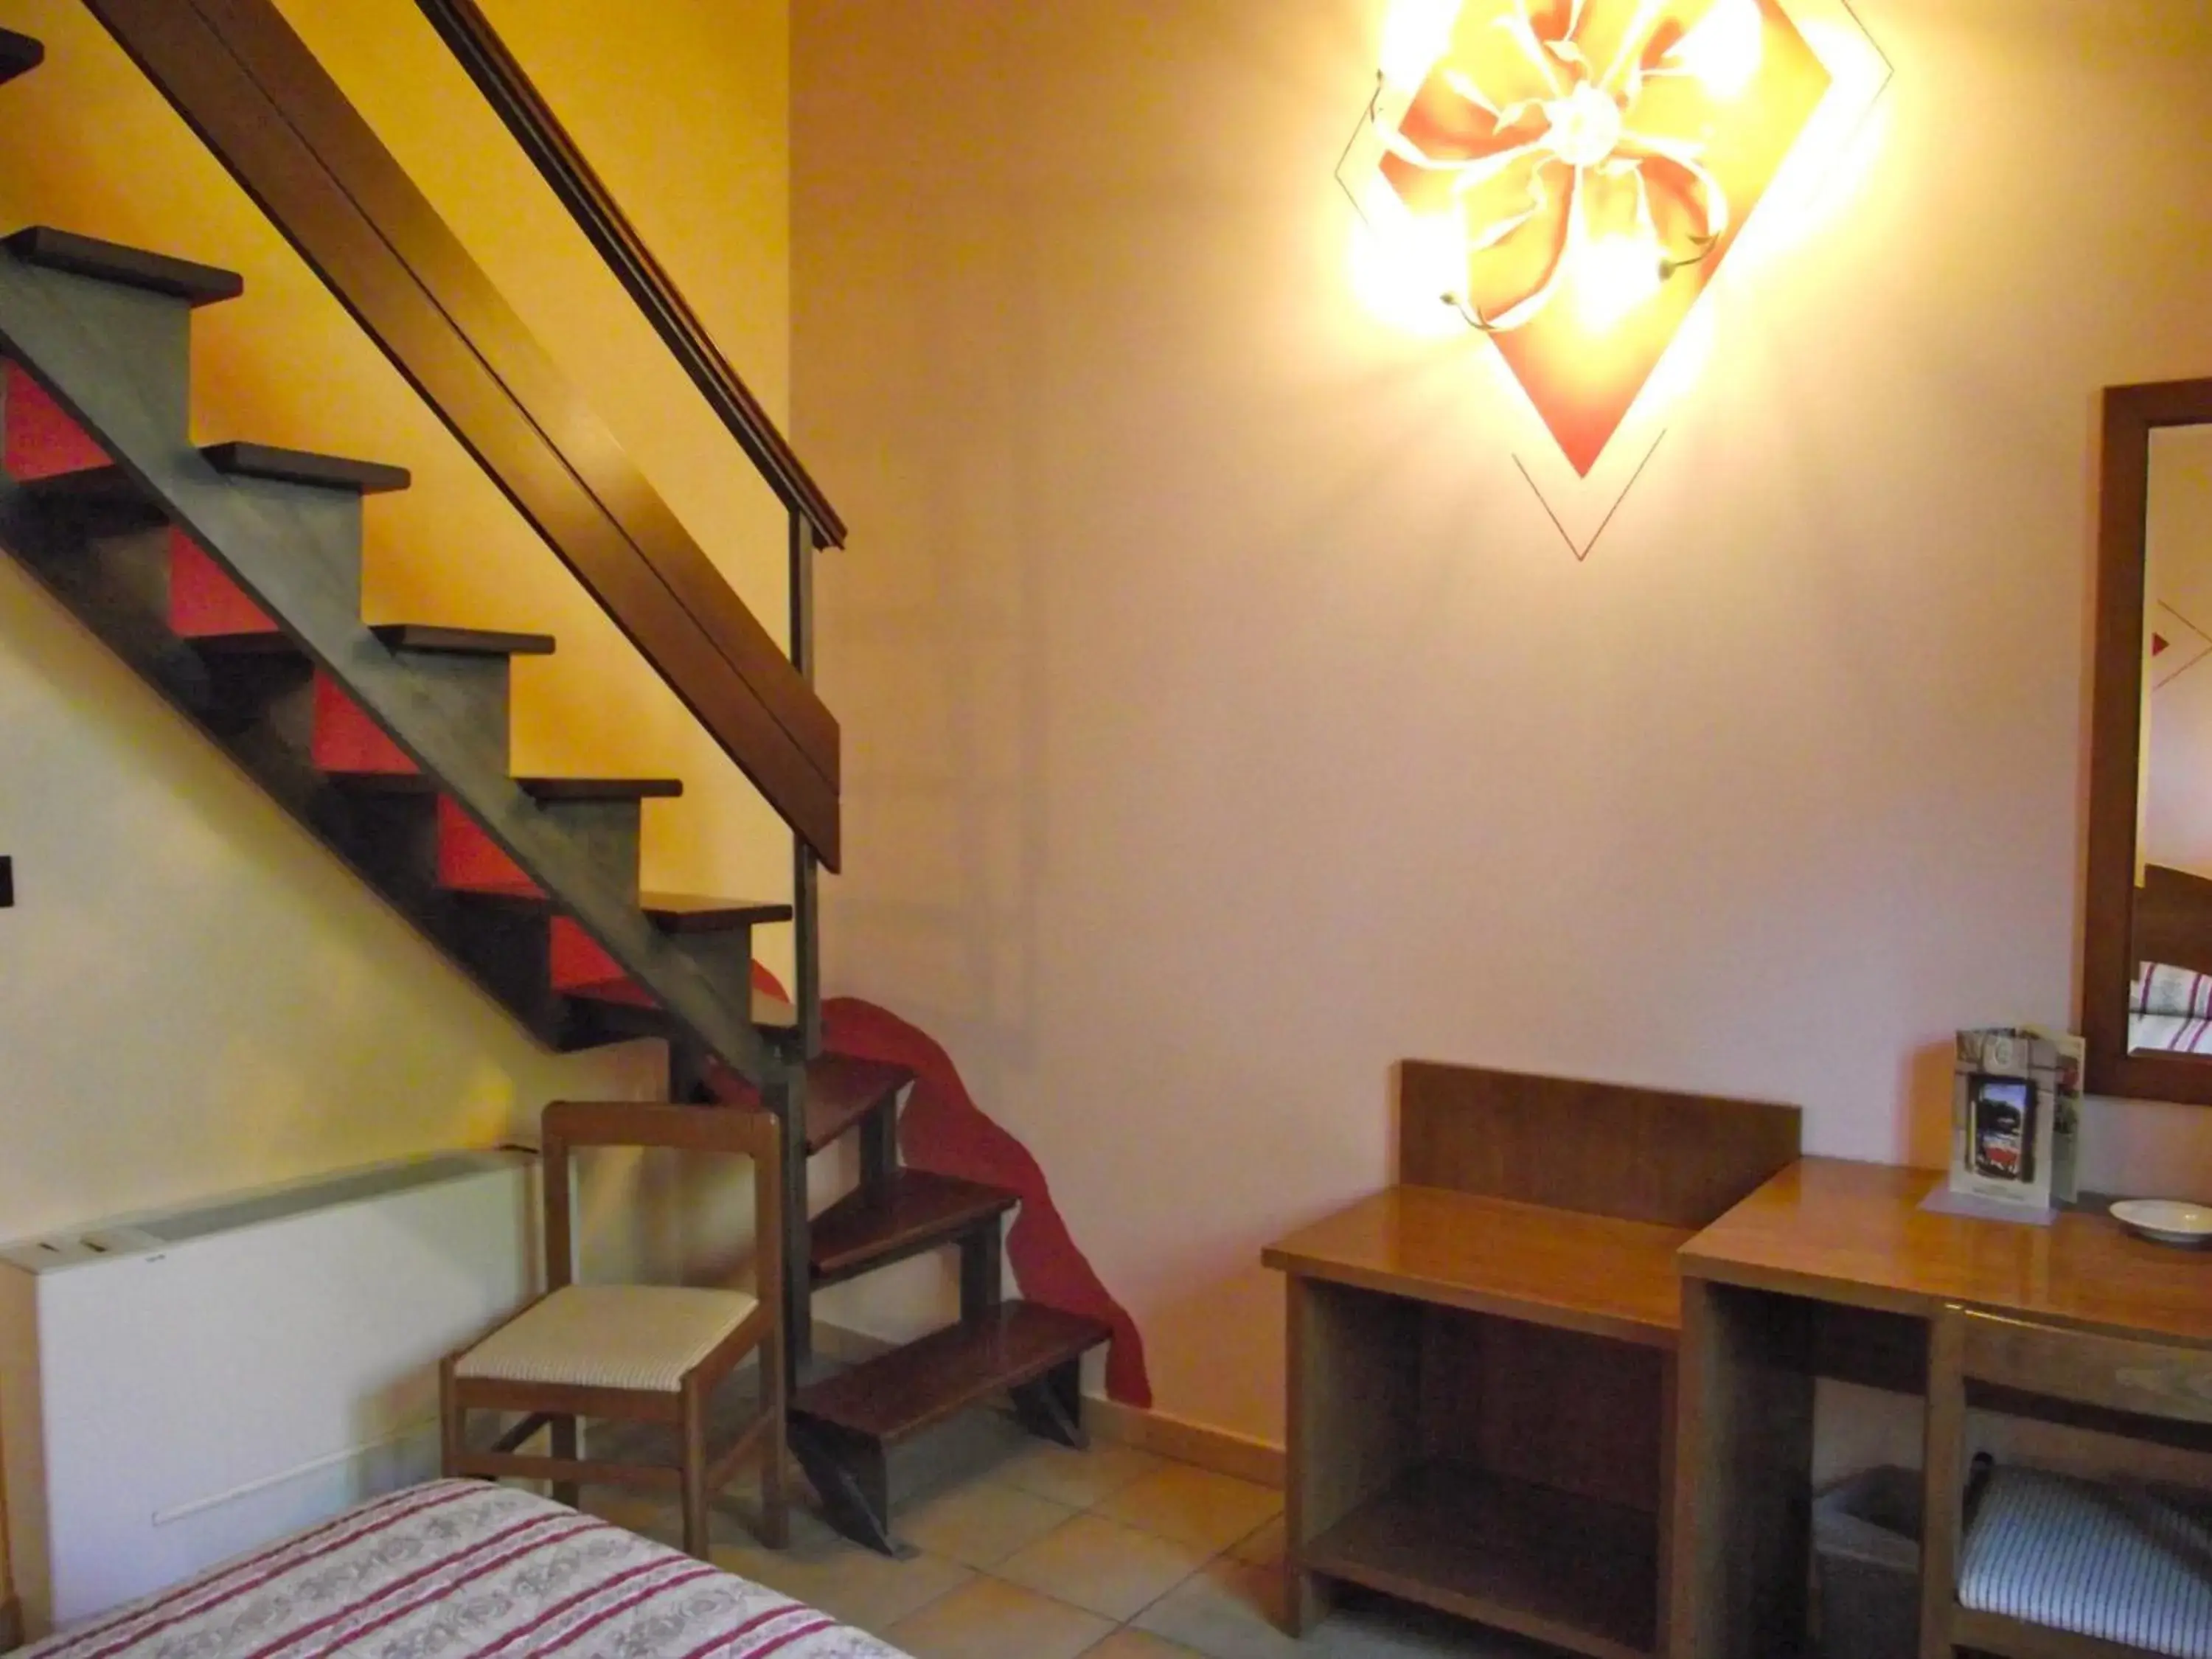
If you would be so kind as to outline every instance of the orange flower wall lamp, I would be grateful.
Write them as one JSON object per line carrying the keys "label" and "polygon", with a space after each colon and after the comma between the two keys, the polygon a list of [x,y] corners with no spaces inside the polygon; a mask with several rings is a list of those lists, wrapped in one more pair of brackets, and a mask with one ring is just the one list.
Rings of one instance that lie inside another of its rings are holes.
{"label": "orange flower wall lamp", "polygon": [[1340,171],[1344,185],[1395,261],[1407,264],[1472,327],[1491,337],[1577,474],[1587,478],[1828,93],[1832,76],[1781,0],[1397,0],[1385,43],[1380,86]]}

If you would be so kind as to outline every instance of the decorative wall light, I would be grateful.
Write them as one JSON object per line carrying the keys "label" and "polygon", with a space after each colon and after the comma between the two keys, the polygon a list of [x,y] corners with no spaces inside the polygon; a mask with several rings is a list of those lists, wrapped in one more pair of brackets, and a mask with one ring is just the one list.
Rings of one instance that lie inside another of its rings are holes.
{"label": "decorative wall light", "polygon": [[[1378,88],[1340,168],[1340,178],[1390,262],[1494,343],[1578,480],[1588,480],[1784,166],[1838,92],[1840,78],[1814,40],[1853,35],[1880,66],[1870,88],[1863,58],[1850,64],[1855,126],[1888,73],[1844,0],[1398,0],[1389,17]],[[1800,27],[1805,12],[1820,13],[1815,28]]]}

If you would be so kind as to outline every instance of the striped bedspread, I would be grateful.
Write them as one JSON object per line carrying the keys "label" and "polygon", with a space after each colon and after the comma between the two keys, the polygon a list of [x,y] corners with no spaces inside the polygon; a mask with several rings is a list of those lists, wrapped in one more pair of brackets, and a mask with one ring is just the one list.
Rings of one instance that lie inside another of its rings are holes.
{"label": "striped bedspread", "polygon": [[56,1636],[19,1659],[329,1659],[340,1654],[381,1659],[901,1659],[896,1650],[804,1605],[609,1524],[523,1492],[474,1482],[441,1481],[385,1498],[208,1575]]}
{"label": "striped bedspread", "polygon": [[2130,1053],[2157,1052],[2212,1054],[2212,975],[2168,964],[2142,963],[2130,990],[2129,1047]]}

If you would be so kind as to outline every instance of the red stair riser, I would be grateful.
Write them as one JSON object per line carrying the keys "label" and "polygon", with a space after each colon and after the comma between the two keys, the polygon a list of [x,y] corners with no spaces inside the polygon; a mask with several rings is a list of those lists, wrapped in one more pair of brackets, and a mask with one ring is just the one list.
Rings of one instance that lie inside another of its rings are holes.
{"label": "red stair riser", "polygon": [[620,980],[602,981],[588,987],[574,988],[580,991],[586,992],[592,999],[639,1008],[659,1009],[661,1006],[657,998],[637,985],[635,981],[626,977]]}
{"label": "red stair riser", "polygon": [[0,444],[0,465],[20,483],[106,466],[111,459],[19,365],[11,362],[4,364],[5,419],[4,444]]}
{"label": "red stair riser", "polygon": [[456,888],[523,886],[533,891],[538,890],[516,863],[511,860],[452,797],[441,795],[437,803],[438,846],[438,878],[441,885]]}
{"label": "red stair riser", "polygon": [[169,533],[169,622],[172,631],[185,638],[278,632],[276,623],[248,597],[210,555],[181,530],[173,528]]}
{"label": "red stair riser", "polygon": [[420,769],[336,683],[319,669],[315,676],[312,761],[321,770],[341,773],[414,775]]}
{"label": "red stair riser", "polygon": [[551,918],[550,963],[552,986],[556,991],[568,991],[627,977],[620,965],[569,917],[559,915]]}

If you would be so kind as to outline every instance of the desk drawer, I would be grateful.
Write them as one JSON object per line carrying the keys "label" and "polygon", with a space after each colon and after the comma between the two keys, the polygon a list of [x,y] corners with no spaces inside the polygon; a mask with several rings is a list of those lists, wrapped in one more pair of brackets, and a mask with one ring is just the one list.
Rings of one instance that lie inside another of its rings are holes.
{"label": "desk drawer", "polygon": [[2148,1416],[2212,1425],[2212,1351],[2103,1336],[1969,1311],[1965,1314],[1963,1368],[1967,1376],[2014,1390]]}

